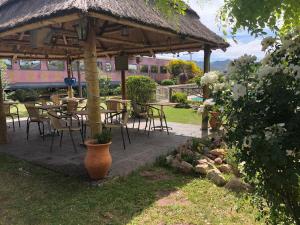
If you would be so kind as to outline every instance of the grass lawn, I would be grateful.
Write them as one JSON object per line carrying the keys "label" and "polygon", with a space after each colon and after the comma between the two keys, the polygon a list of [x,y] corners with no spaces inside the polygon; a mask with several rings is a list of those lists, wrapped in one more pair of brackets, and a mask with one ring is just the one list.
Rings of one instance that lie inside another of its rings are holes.
{"label": "grass lawn", "polygon": [[154,225],[161,224],[165,225],[184,224],[194,225],[210,224],[237,225],[258,224],[254,219],[255,211],[246,201],[240,201],[238,196],[221,188],[217,187],[207,180],[193,177],[185,176],[175,173],[170,170],[156,166],[145,168],[125,178],[115,178],[100,186],[92,186],[87,182],[74,178],[64,176],[0,154],[0,224],[56,225],[87,224],[111,224]]}
{"label": "grass lawn", "polygon": [[[198,115],[194,110],[190,109],[181,109],[170,107],[166,107],[164,108],[168,122],[173,122],[189,124],[201,124],[201,116]],[[22,117],[28,117],[27,112],[24,105],[22,104],[18,104],[18,106],[21,118]]]}

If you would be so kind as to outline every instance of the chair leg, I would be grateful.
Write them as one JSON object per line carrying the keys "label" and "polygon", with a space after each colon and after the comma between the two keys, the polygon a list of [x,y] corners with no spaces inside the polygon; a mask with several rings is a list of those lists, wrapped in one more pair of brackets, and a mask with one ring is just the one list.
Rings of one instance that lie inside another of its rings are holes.
{"label": "chair leg", "polygon": [[121,133],[123,142],[123,146],[124,150],[126,149],[125,142],[124,134],[123,130],[123,126],[121,126]]}
{"label": "chair leg", "polygon": [[127,136],[130,144],[131,144],[131,141],[128,128],[126,124],[125,128],[126,127]]}
{"label": "chair leg", "polygon": [[81,140],[82,138],[82,142],[84,145],[84,135],[82,130],[80,130]]}
{"label": "chair leg", "polygon": [[135,117],[133,117],[133,130],[135,126]]}
{"label": "chair leg", "polygon": [[138,123],[139,121],[138,126],[138,132],[140,129],[140,118],[137,119],[139,119]]}
{"label": "chair leg", "polygon": [[165,124],[166,126],[168,136],[169,135],[169,131],[167,121],[165,115],[164,117]]}
{"label": "chair leg", "polygon": [[61,131],[60,138],[60,149],[62,147],[62,143],[63,135],[63,131]]}
{"label": "chair leg", "polygon": [[27,142],[29,139],[29,131],[30,127],[30,123],[27,119],[26,135],[27,133]]}
{"label": "chair leg", "polygon": [[72,142],[75,153],[77,153],[78,152],[76,146],[73,136],[71,129],[69,132]]}
{"label": "chair leg", "polygon": [[53,150],[54,139],[56,132],[57,131],[53,130],[52,135],[51,141],[50,152],[54,151]]}
{"label": "chair leg", "polygon": [[45,127],[43,122],[42,124],[42,130],[43,142],[45,139]]}
{"label": "chair leg", "polygon": [[20,129],[21,126],[19,113],[18,112],[17,116],[19,127]]}
{"label": "chair leg", "polygon": [[152,122],[150,117],[149,123],[148,136],[150,135],[151,125]]}
{"label": "chair leg", "polygon": [[146,118],[146,124],[144,130],[145,132],[147,130],[148,122],[148,118]]}
{"label": "chair leg", "polygon": [[42,135],[40,124],[40,122],[38,122],[38,127],[40,135]]}

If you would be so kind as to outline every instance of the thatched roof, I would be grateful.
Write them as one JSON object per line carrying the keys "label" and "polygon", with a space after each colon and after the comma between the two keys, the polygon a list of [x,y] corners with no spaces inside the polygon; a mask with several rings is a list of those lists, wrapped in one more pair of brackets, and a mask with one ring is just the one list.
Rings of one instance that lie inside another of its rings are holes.
{"label": "thatched roof", "polygon": [[[99,27],[105,27],[110,32],[101,32],[101,28],[98,29],[102,36],[99,39],[105,47],[100,43],[103,52],[108,55],[113,54],[118,49],[131,54],[137,54],[167,52],[174,52],[186,50],[202,50],[204,46],[208,46],[212,49],[225,49],[229,46],[224,40],[206,27],[199,20],[199,16],[190,8],[185,16],[177,16],[171,20],[162,15],[153,4],[146,3],[146,0],[41,0],[0,0],[0,36],[6,46],[9,39],[15,38],[21,42],[15,42],[15,45],[22,46],[21,40],[25,42],[28,31],[45,27],[58,28],[62,27],[70,31],[82,16],[94,17],[98,19]],[[121,37],[115,33],[117,29],[122,30],[126,26],[130,31],[128,37]],[[134,49],[127,48],[126,42],[131,41],[142,44]],[[0,47],[0,52],[11,52],[12,50]],[[81,43],[75,43],[70,41],[73,49]],[[69,50],[69,54],[74,55],[81,52]],[[119,38],[113,43],[106,39],[111,38]],[[53,51],[49,51],[45,48],[46,54],[52,55]],[[32,53],[36,53],[29,51],[25,46],[25,52]],[[69,38],[65,31],[65,40]],[[123,45],[119,40],[124,41]]]}

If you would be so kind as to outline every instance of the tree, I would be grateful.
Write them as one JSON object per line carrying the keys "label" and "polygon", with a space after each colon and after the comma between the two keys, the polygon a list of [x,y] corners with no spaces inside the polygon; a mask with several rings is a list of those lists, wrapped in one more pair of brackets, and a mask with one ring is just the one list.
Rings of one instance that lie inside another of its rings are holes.
{"label": "tree", "polygon": [[[265,34],[267,28],[276,33],[283,33],[285,34],[289,31],[293,30],[300,25],[300,0],[250,0],[224,0],[224,4],[220,10],[219,17],[219,21],[224,29],[224,30],[229,27],[233,35],[237,33],[238,29],[246,29],[253,35]],[[168,16],[175,12],[184,15],[188,7],[183,0],[155,0],[157,7]]]}
{"label": "tree", "polygon": [[7,143],[6,120],[5,114],[4,112],[4,108],[2,107],[1,106],[3,106],[4,95],[4,88],[6,81],[5,83],[4,79],[6,72],[6,68],[5,64],[1,61],[0,60],[0,144],[4,144]]}
{"label": "tree", "polygon": [[179,59],[175,59],[170,61],[167,66],[168,70],[173,77],[174,79],[178,79],[180,82],[181,83],[185,83],[186,81],[191,79],[195,77],[195,76],[199,76],[203,75],[203,72],[198,66],[195,62],[192,62]]}

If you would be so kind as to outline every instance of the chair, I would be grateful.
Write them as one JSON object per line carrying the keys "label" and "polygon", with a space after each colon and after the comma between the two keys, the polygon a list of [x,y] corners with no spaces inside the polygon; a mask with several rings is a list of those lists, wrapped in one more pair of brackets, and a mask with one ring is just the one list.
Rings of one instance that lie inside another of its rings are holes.
{"label": "chair", "polygon": [[50,153],[53,150],[54,138],[57,131],[60,135],[60,147],[62,147],[62,139],[65,131],[68,131],[71,138],[71,139],[73,146],[75,152],[78,152],[76,147],[73,135],[73,132],[80,132],[81,138],[82,138],[82,142],[84,142],[84,138],[83,136],[82,129],[79,127],[72,127],[72,126],[68,124],[68,122],[64,119],[65,117],[58,115],[57,112],[51,111],[49,111],[48,114],[51,122],[51,126],[53,130],[52,133],[52,137],[50,149]]}
{"label": "chair", "polygon": [[58,106],[61,105],[61,100],[59,95],[52,95],[51,94],[50,99],[53,103],[53,104]]}
{"label": "chair", "polygon": [[131,105],[132,107],[132,111],[133,125],[133,129],[135,126],[135,122],[137,118],[138,120],[138,132],[140,129],[140,123],[142,119],[144,119],[146,123],[145,128],[144,130],[146,131],[148,123],[148,106],[134,102],[133,101]]}
{"label": "chair", "polygon": [[[4,104],[4,110],[5,116],[10,118],[12,119],[13,127],[14,132],[15,130],[15,124],[14,117],[17,116],[19,127],[21,127],[20,121],[19,110],[17,106],[18,105],[10,104]],[[11,108],[15,108],[16,110],[16,112],[12,112],[11,109]]]}
{"label": "chair", "polygon": [[123,111],[113,115],[110,119],[111,119],[111,122],[109,123],[105,123],[104,126],[105,128],[109,128],[110,130],[113,128],[120,128],[122,137],[124,150],[126,149],[126,147],[124,135],[124,129],[125,127],[129,143],[131,144],[131,141],[127,124],[129,118],[130,112],[126,110],[128,109],[124,109]]}
{"label": "chair", "polygon": [[[153,106],[148,106],[148,113],[149,123],[148,136],[150,135],[151,125],[153,122],[153,125],[152,129],[156,130],[157,128],[157,126],[155,126],[155,119],[159,119],[160,121],[160,126],[159,126],[161,131],[163,131],[165,127],[167,131],[168,136],[169,134],[169,130],[165,114],[163,111]],[[165,124],[165,126],[163,126],[163,121]]]}
{"label": "chair", "polygon": [[[26,109],[28,113],[27,126],[26,130],[27,136],[27,140],[29,139],[29,135],[30,125],[32,123],[37,123],[38,125],[40,135],[42,135],[44,141],[45,133],[45,127],[44,123],[46,122],[49,123],[49,118],[44,115],[40,114],[40,112],[38,108],[36,106],[28,104],[25,104]],[[42,131],[40,126],[42,123]]]}

